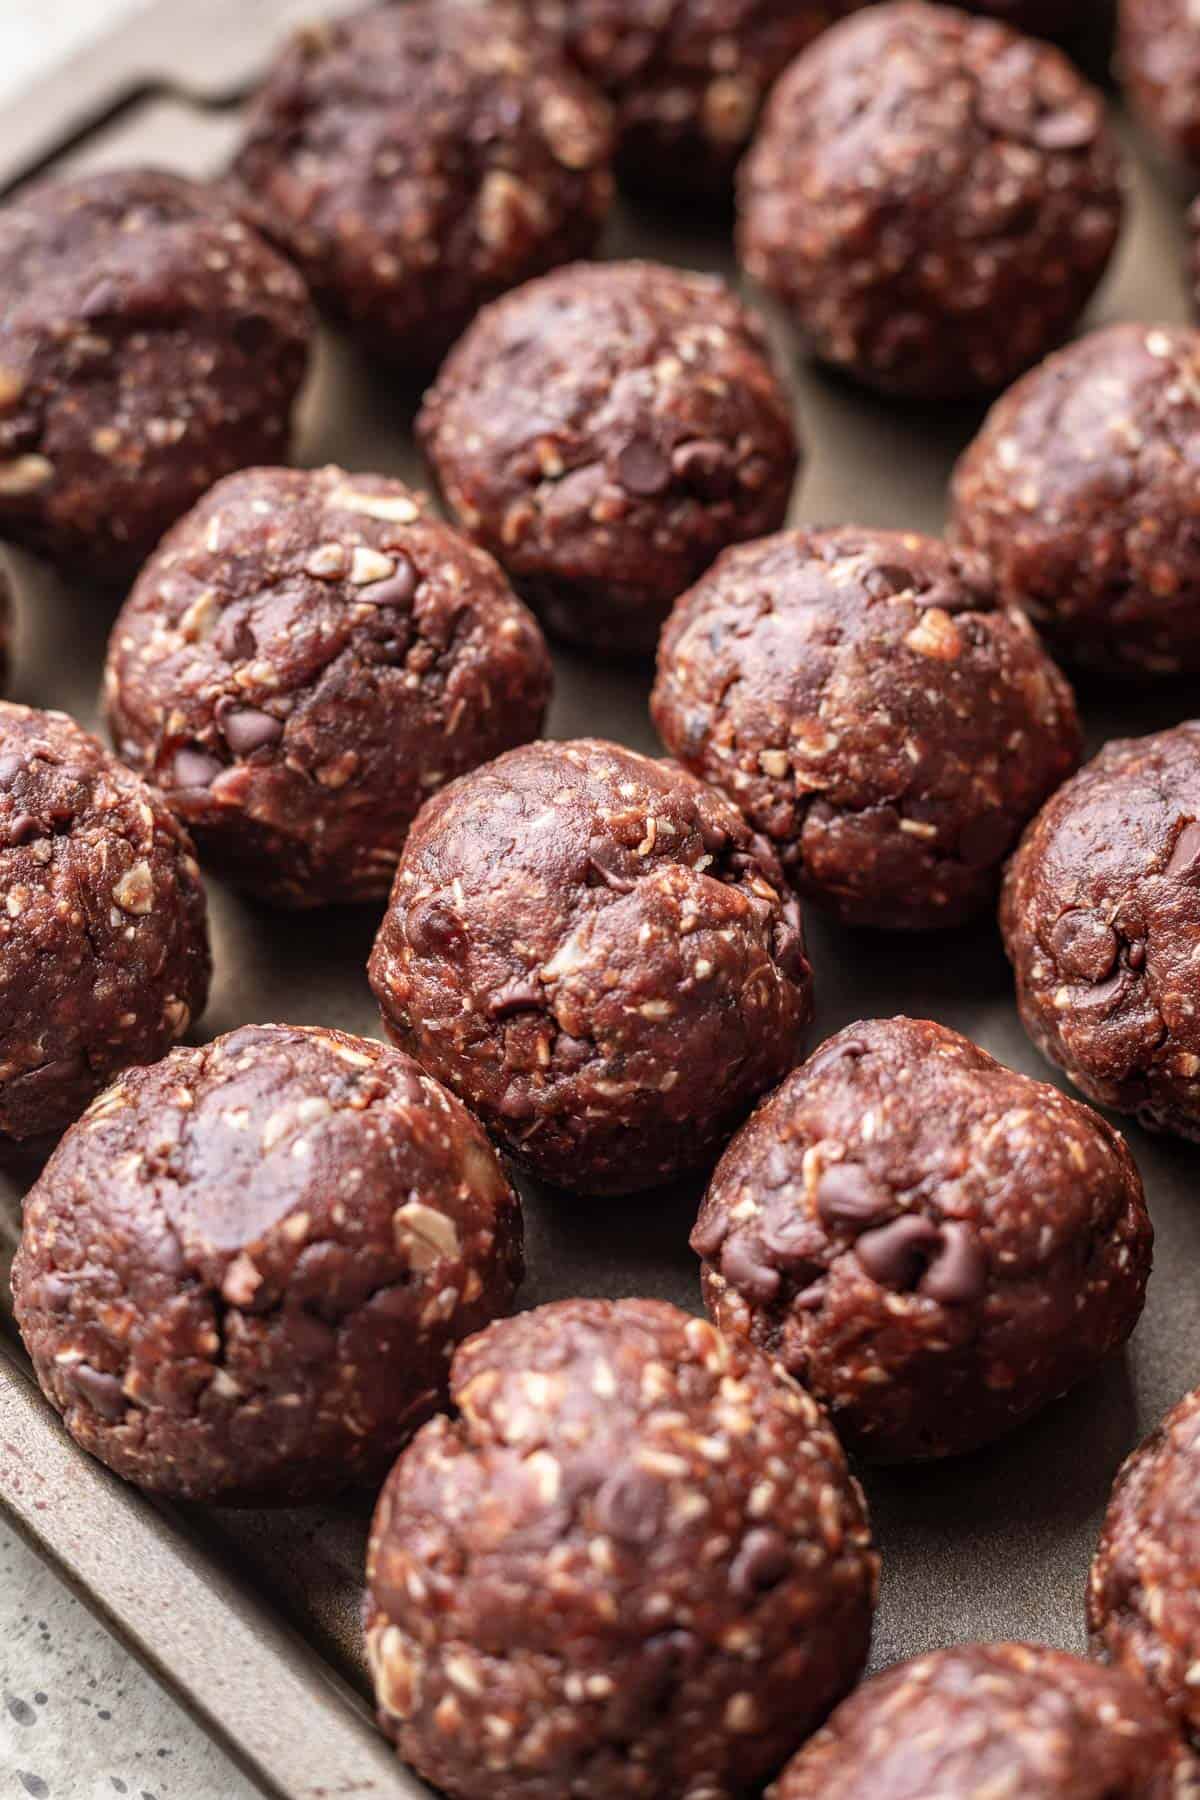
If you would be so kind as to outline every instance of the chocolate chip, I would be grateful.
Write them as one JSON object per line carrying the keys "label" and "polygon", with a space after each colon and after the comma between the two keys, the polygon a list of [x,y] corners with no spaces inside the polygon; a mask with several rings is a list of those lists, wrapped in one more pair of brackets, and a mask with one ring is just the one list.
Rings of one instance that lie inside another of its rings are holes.
{"label": "chocolate chip", "polygon": [[1200,870],[1200,823],[1190,822],[1185,824],[1175,841],[1165,872],[1167,876],[1183,881],[1192,881]]}
{"label": "chocolate chip", "polygon": [[247,620],[234,612],[226,612],[213,635],[213,645],[224,658],[234,661],[251,661],[257,654],[257,639]]}
{"label": "chocolate chip", "polygon": [[912,571],[897,565],[879,565],[869,571],[863,579],[863,586],[871,597],[878,599],[886,599],[917,588],[918,582]]}
{"label": "chocolate chip", "polygon": [[935,1250],[940,1247],[941,1233],[931,1221],[917,1215],[905,1214],[884,1226],[859,1237],[855,1247],[858,1261],[868,1275],[882,1286],[898,1290],[912,1289],[924,1273]]}
{"label": "chocolate chip", "polygon": [[1144,966],[1146,955],[1146,946],[1144,940],[1136,940],[1126,945],[1125,958],[1127,966],[1134,971],[1140,970]]}
{"label": "chocolate chip", "polygon": [[624,1467],[611,1474],[597,1492],[594,1503],[595,1520],[600,1531],[620,1542],[641,1545],[651,1542],[659,1533],[663,1504],[663,1487],[658,1479],[638,1467]]}
{"label": "chocolate chip", "polygon": [[749,1233],[743,1232],[726,1240],[722,1250],[720,1266],[722,1275],[739,1292],[758,1303],[767,1303],[775,1297],[781,1284],[779,1271],[765,1263],[752,1241]]}
{"label": "chocolate chip", "polygon": [[191,747],[185,747],[176,752],[172,766],[172,786],[182,789],[204,789],[209,787],[214,779],[221,773],[224,766],[218,759],[202,749]]}
{"label": "chocolate chip", "polygon": [[664,454],[652,440],[642,437],[634,437],[618,453],[615,466],[619,482],[630,493],[645,497],[655,496],[666,490],[671,481],[671,466]]}
{"label": "chocolate chip", "polygon": [[228,707],[218,709],[218,722],[223,735],[233,753],[238,756],[248,756],[279,741],[283,734],[283,726],[281,722],[263,711],[253,708]]}
{"label": "chocolate chip", "polygon": [[822,1267],[815,1259],[815,1251],[820,1240],[812,1222],[786,1203],[768,1214],[759,1227],[759,1238],[765,1252],[795,1281],[816,1278]]}
{"label": "chocolate chip", "polygon": [[487,1002],[486,1009],[488,1016],[494,1019],[503,1019],[523,1012],[541,1010],[544,1003],[545,991],[541,984],[531,980],[514,979],[495,991]]}
{"label": "chocolate chip", "polygon": [[980,1298],[986,1286],[988,1273],[987,1260],[973,1227],[961,1220],[944,1223],[941,1229],[941,1245],[919,1283],[919,1293],[943,1304],[966,1303]]}
{"label": "chocolate chip", "polygon": [[20,774],[25,765],[24,759],[20,756],[15,754],[7,754],[0,757],[0,787],[8,788]]}
{"label": "chocolate chip", "polygon": [[749,1598],[778,1584],[792,1564],[792,1553],[787,1541],[780,1532],[772,1528],[760,1528],[747,1533],[731,1566],[730,1581],[733,1590],[741,1596]]}
{"label": "chocolate chip", "polygon": [[420,956],[437,956],[454,950],[464,942],[463,927],[456,913],[445,900],[435,896],[424,901],[415,903],[408,913],[405,925],[405,934],[409,947]]}
{"label": "chocolate chip", "polygon": [[998,810],[991,810],[967,821],[959,836],[958,848],[961,859],[970,867],[985,868],[1000,861],[1011,845],[1015,834],[1015,827],[1008,815]]}
{"label": "chocolate chip", "polygon": [[845,1162],[832,1165],[823,1171],[817,1184],[817,1206],[822,1219],[832,1227],[844,1226],[855,1227],[877,1222],[893,1209],[891,1198],[859,1163]]}
{"label": "chocolate chip", "polygon": [[383,607],[389,606],[404,607],[411,601],[418,587],[418,576],[415,567],[404,553],[389,551],[395,558],[395,569],[390,577],[358,589],[355,595],[356,600]]}
{"label": "chocolate chip", "polygon": [[80,1400],[106,1419],[113,1421],[123,1418],[128,1404],[122,1390],[122,1384],[116,1377],[98,1370],[83,1362],[70,1369],[66,1382]]}
{"label": "chocolate chip", "polygon": [[45,835],[45,828],[39,820],[27,812],[21,812],[14,816],[4,833],[9,845],[18,846],[39,838]]}
{"label": "chocolate chip", "polygon": [[634,877],[620,873],[609,867],[597,856],[589,854],[586,860],[587,869],[602,885],[619,894],[625,894],[633,891],[637,884]]}
{"label": "chocolate chip", "polygon": [[1051,937],[1051,946],[1062,973],[1076,979],[1098,984],[1111,972],[1119,954],[1120,942],[1112,928],[1096,914],[1080,909],[1065,912],[1055,924]]}
{"label": "chocolate chip", "polygon": [[672,470],[678,479],[708,498],[720,498],[733,490],[735,470],[726,446],[714,440],[694,440],[680,445],[674,450],[671,460]]}

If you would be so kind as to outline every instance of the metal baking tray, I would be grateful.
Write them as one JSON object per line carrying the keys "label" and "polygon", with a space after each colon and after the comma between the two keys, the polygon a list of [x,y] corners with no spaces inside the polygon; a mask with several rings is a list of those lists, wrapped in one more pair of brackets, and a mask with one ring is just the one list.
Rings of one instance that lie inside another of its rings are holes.
{"label": "metal baking tray", "polygon": [[[15,1523],[229,1749],[266,1792],[290,1800],[425,1793],[396,1762],[372,1725],[358,1621],[368,1503],[278,1512],[222,1512],[154,1504],[75,1449],[34,1387],[8,1315],[0,1307],[0,1500]],[[954,1639],[1013,1635],[1081,1650],[1084,1577],[1112,1475],[1123,1454],[1200,1375],[1200,1206],[1194,1193],[1197,1151],[1129,1131],[1150,1195],[1159,1241],[1147,1312],[1129,1350],[1083,1388],[992,1449],[940,1466],[866,1474],[885,1575],[872,1659],[877,1667]],[[238,104],[296,14],[338,10],[329,0],[160,0],[0,114],[0,191],[39,168],[151,162],[197,174],[219,171],[238,132]],[[881,402],[793,361],[798,413],[810,456],[794,505],[796,519],[940,529],[950,463],[979,423],[980,408],[919,409]],[[858,1017],[903,1011],[957,1026],[1015,1068],[1047,1076],[1016,1021],[1007,966],[992,922],[946,936],[851,935],[809,915],[819,1005],[813,1042]],[[298,918],[261,909],[210,884],[217,976],[204,1034],[254,1020],[314,1021],[376,1036],[380,1028],[363,970],[377,920],[371,908]],[[622,1202],[552,1200],[526,1184],[530,1276],[523,1304],[574,1294],[656,1294],[699,1310],[697,1268],[685,1242],[698,1198],[696,1184]],[[296,460],[394,472],[422,481],[409,430],[414,399],[327,334],[304,406]],[[27,560],[14,558],[21,607],[13,695],[93,721],[110,605],[84,587],[70,591]],[[1136,150],[1128,231],[1089,319],[1186,320],[1181,196]],[[601,734],[654,751],[646,707],[648,676],[558,648],[552,735]],[[604,249],[731,272],[727,227],[623,213]],[[1174,723],[1195,706],[1186,688],[1140,693],[1082,693],[1091,742]],[[0,1167],[0,1242],[7,1262],[36,1161],[18,1153]],[[1106,10],[1100,5],[1081,54],[1095,71],[1108,61]]]}

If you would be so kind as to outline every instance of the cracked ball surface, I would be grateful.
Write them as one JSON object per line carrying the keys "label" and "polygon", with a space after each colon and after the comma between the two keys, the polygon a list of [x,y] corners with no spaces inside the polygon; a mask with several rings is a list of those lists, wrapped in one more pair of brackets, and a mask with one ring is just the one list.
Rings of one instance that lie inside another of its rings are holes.
{"label": "cracked ball surface", "polygon": [[1001,928],[1015,975],[1019,1013],[1032,1040],[1091,1100],[1137,1117],[1142,1126],[1200,1140],[1200,1019],[1195,1006],[1195,968],[1200,955],[1200,723],[1191,722],[1144,738],[1112,741],[1048,802],[1026,833],[1007,870],[1000,911]]}
{"label": "cracked ball surface", "polygon": [[119,1070],[163,1055],[204,1011],[211,969],[204,895],[190,841],[161,798],[67,716],[0,702],[0,1137],[22,1139],[64,1129]]}
{"label": "cracked ball surface", "polygon": [[871,1679],[837,1709],[827,1725],[797,1756],[768,1794],[768,1800],[929,1800],[935,1795],[967,1800],[1193,1800],[1200,1791],[1200,1771],[1140,1682],[1059,1650],[1031,1643],[963,1643],[901,1664]]}
{"label": "cracked ball surface", "polygon": [[425,805],[410,833],[371,958],[370,978],[390,1034],[469,1104],[502,1144],[542,1178],[576,1192],[602,1194],[652,1187],[704,1162],[762,1094],[792,1066],[811,1010],[811,980],[799,910],[772,852],[723,798],[678,768],[598,740],[532,743],[463,778]]}
{"label": "cracked ball surface", "polygon": [[264,228],[301,269],[321,304],[346,321],[371,349],[416,375],[432,370],[481,304],[533,275],[593,250],[612,200],[612,126],[608,106],[516,8],[482,0],[415,0],[409,5],[372,8],[301,31],[282,55],[254,103],[234,170]]}
{"label": "cracked ball surface", "polygon": [[1200,1747],[1200,1691],[1194,1675],[1200,1658],[1200,1606],[1195,1579],[1200,1557],[1200,1390],[1184,1397],[1125,1462],[1117,1476],[1090,1575],[1087,1600],[1092,1651],[1146,1685],[1171,1722],[1196,1747]]}
{"label": "cracked ball surface", "polygon": [[164,532],[221,476],[248,464],[281,460],[289,448],[292,408],[305,373],[314,320],[300,276],[237,213],[222,191],[145,168],[35,184],[0,209],[0,454],[0,534],[93,583],[118,584],[130,578]]}
{"label": "cracked ball surface", "polygon": [[1003,600],[1027,609],[1040,631],[1065,661],[1113,673],[1149,678],[1200,669],[1200,502],[1195,475],[1200,446],[1200,332],[1173,327],[1118,324],[1083,337],[1022,378],[994,407],[954,472],[952,536],[986,557]]}
{"label": "cracked ball surface", "polygon": [[456,1415],[430,1422],[400,1459],[383,1489],[372,1528],[368,1562],[367,1639],[381,1722],[404,1758],[451,1800],[556,1800],[570,1792],[598,1800],[744,1800],[771,1774],[857,1678],[867,1653],[878,1571],[861,1493],[818,1406],[764,1358],[665,1302],[563,1300],[491,1328],[458,1351],[451,1376]]}
{"label": "cracked ball surface", "polygon": [[1120,162],[1101,96],[1058,50],[999,23],[913,0],[866,8],[828,31],[795,61],[773,89],[759,132],[739,172],[739,248],[745,270],[783,303],[816,356],[885,391],[908,396],[957,397],[1001,388],[1066,336],[1105,271],[1123,216]]}
{"label": "cracked ball surface", "polygon": [[28,1197],[13,1281],[17,1320],[43,1390],[78,1443],[128,1480],[169,1497],[237,1504],[298,1504],[380,1477],[410,1433],[445,1401],[452,1345],[509,1307],[523,1271],[520,1206],[479,1124],[439,1084],[398,1051],[330,1029],[254,1024],[122,1076],[67,1134]]}
{"label": "cracked ball surface", "polygon": [[194,835],[202,860],[267,901],[298,907],[385,897],[410,823],[428,794],[469,769],[538,733],[549,697],[552,670],[540,631],[491,558],[432,516],[425,502],[397,480],[327,468],[315,471],[253,469],[225,479],[174,529],[142,572],[112,631],[105,680],[108,718],[119,755],[155,783]]}
{"label": "cracked ball surface", "polygon": [[1122,1137],[1087,1107],[996,1062],[967,1038],[933,1022],[900,1017],[853,1024],[829,1039],[763,1103],[726,1149],[709,1186],[690,1242],[703,1261],[702,1286],[710,1315],[727,1334],[748,1339],[776,1359],[826,1407],[842,1442],[863,1459],[892,1462],[962,1454],[1014,1427],[1086,1377],[1132,1332],[1143,1306],[1154,1237],[1138,1171]]}
{"label": "cracked ball surface", "polygon": [[1081,736],[1072,693],[1020,610],[998,604],[985,564],[917,534],[848,529],[788,532],[727,552],[676,606],[662,634],[651,713],[664,744],[687,768],[722,790],[773,845],[796,888],[850,924],[919,930],[957,924],[988,903],[997,888],[1001,862],[1038,806],[1078,764]]}
{"label": "cracked ball surface", "polygon": [[725,546],[775,529],[784,521],[799,457],[787,393],[775,369],[762,325],[722,281],[653,263],[631,262],[570,266],[510,294],[484,312],[448,358],[418,418],[417,431],[448,503],[465,529],[499,559],[552,630],[570,640],[612,651],[650,651],[673,600]]}

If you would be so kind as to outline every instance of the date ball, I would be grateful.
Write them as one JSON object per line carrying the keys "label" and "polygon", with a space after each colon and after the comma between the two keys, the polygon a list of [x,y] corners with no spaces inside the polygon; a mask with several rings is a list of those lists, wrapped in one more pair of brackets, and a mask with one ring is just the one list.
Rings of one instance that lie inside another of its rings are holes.
{"label": "date ball", "polygon": [[1200,1693],[1195,1674],[1200,1654],[1200,1599],[1197,1594],[1197,1573],[1200,1569],[1200,1392],[1187,1394],[1124,1464],[1116,1480],[1088,1585],[1088,1618],[1093,1652],[1148,1685],[1158,1704],[1193,1745],[1200,1745]]}
{"label": "date ball", "polygon": [[382,1475],[406,1437],[445,1401],[450,1348],[510,1305],[522,1269],[520,1207],[479,1125],[440,1085],[399,1052],[333,1030],[269,1025],[243,1027],[200,1049],[180,1049],[153,1067],[132,1070],[100,1096],[65,1138],[29,1196],[13,1281],[18,1323],[43,1389],[78,1443],[128,1480],[170,1497],[236,1504],[301,1503]]}
{"label": "date ball", "polygon": [[758,322],[721,281],[645,262],[569,266],[488,308],[451,354],[426,400],[416,427],[443,492],[464,528],[503,563],[523,593],[557,635],[607,651],[650,652],[671,603],[726,545],[776,529],[785,517],[799,458],[789,403]]}
{"label": "date ball", "polygon": [[1200,957],[1200,721],[1146,737],[1112,741],[1049,801],[1027,832],[1007,871],[999,919],[1015,977],[1019,1012],[1031,1039],[1091,1100],[1137,1117],[1142,1126],[1200,1140],[1200,1020],[1195,1003],[1195,970]]}
{"label": "date ball", "polygon": [[285,50],[254,106],[234,171],[271,235],[302,270],[319,301],[378,353],[416,373],[431,371],[483,302],[554,265],[591,252],[605,222],[612,199],[612,123],[607,103],[514,8],[481,0],[413,0],[412,4],[370,9],[305,30]]}
{"label": "date ball", "polygon": [[911,930],[958,924],[992,899],[1003,859],[1030,816],[1079,761],[1080,732],[1072,694],[1021,611],[999,605],[984,564],[916,534],[848,529],[789,532],[728,552],[676,607],[662,635],[651,709],[662,741],[685,766],[726,793],[776,849],[793,884],[848,924]]}
{"label": "date ball", "polygon": [[813,353],[869,385],[901,396],[954,397],[999,389],[1068,334],[1104,272],[1120,230],[1122,197],[1118,151],[1105,121],[1103,100],[1059,51],[996,22],[914,0],[899,0],[858,13],[823,36],[794,62],[772,93],[760,132],[740,171],[740,253],[747,272],[781,300]]}
{"label": "date ball", "polygon": [[189,838],[159,797],[67,716],[0,702],[0,1138],[23,1139],[64,1129],[120,1069],[162,1056],[202,1012],[207,998],[210,970],[205,900]]}
{"label": "date ball", "polygon": [[811,980],[799,912],[771,850],[720,796],[676,767],[597,740],[527,745],[458,781],[427,804],[411,830],[370,962],[370,978],[390,1034],[467,1102],[499,1140],[541,1178],[583,1194],[631,1191],[654,1186],[705,1162],[763,1092],[792,1067],[811,1008]]}
{"label": "date ball", "polygon": [[1185,164],[1193,174],[1200,173],[1200,16],[1191,0],[1118,0],[1118,64],[1123,86],[1144,127],[1168,156]]}
{"label": "date ball", "polygon": [[1200,669],[1200,499],[1195,476],[1200,444],[1200,331],[1120,323],[1082,338],[1027,374],[997,403],[958,466],[954,482],[954,537],[986,556],[1003,600],[1026,608],[1045,637],[1066,660],[1113,674],[1146,678]]}
{"label": "date ball", "polygon": [[893,1462],[960,1454],[998,1437],[1082,1380],[1133,1331],[1144,1301],[1154,1239],[1140,1178],[1122,1138],[1087,1107],[1002,1066],[968,1039],[930,1021],[896,1018],[854,1024],[828,1041],[761,1106],[728,1146],[710,1183],[691,1242],[703,1259],[703,1293],[713,1319],[728,1335],[748,1339],[779,1361],[827,1407],[843,1444],[867,1459]]}
{"label": "date ball", "polygon": [[729,193],[736,164],[750,139],[768,89],[787,64],[825,28],[864,0],[710,0],[679,0],[647,7],[642,0],[525,0],[541,24],[551,32],[585,74],[610,96],[618,126],[617,170],[624,186],[663,198],[723,200]]}
{"label": "date ball", "polygon": [[404,1759],[451,1800],[538,1800],[571,1794],[594,1800],[741,1800],[771,1774],[858,1677],[867,1651],[877,1575],[862,1496],[818,1407],[765,1358],[661,1301],[564,1300],[489,1329],[458,1351],[451,1374],[456,1415],[429,1423],[393,1469],[378,1504],[368,1551],[367,1643],[382,1723]]}
{"label": "date ball", "polygon": [[313,320],[300,276],[214,190],[166,173],[135,169],[40,185],[7,203],[0,219],[0,534],[94,583],[119,584],[129,579],[168,527],[220,476],[251,463],[282,460],[289,449],[291,409],[305,372]]}
{"label": "date ball", "polygon": [[203,861],[267,901],[292,907],[385,898],[407,829],[424,799],[447,781],[538,733],[549,697],[551,668],[540,631],[491,558],[432,516],[423,501],[399,481],[329,467],[313,472],[261,468],[228,477],[176,526],[144,569],[112,632],[104,687],[112,735],[121,757],[158,786],[194,835]]}
{"label": "date ball", "polygon": [[839,1706],[826,1727],[801,1750],[768,1795],[768,1800],[923,1800],[934,1795],[973,1800],[1020,1796],[1022,1800],[1181,1800],[1198,1792],[1200,1770],[1139,1682],[1061,1651],[1027,1643],[963,1643],[893,1667],[870,1681]]}

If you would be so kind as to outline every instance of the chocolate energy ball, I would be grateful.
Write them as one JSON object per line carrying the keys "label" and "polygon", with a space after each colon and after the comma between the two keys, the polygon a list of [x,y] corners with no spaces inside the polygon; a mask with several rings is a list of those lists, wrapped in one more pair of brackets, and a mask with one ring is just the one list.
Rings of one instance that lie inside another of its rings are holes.
{"label": "chocolate energy ball", "polygon": [[1088,1586],[1088,1618],[1093,1652],[1147,1684],[1158,1703],[1194,1746],[1200,1746],[1200,1690],[1195,1677],[1200,1653],[1200,1599],[1196,1580],[1200,1567],[1200,1389],[1185,1396],[1121,1468],[1115,1483]]}
{"label": "chocolate energy ball", "polygon": [[1138,1171],[1121,1137],[1087,1107],[999,1064],[969,1040],[931,1021],[895,1018],[858,1023],[833,1036],[763,1104],[727,1147],[709,1186],[691,1242],[703,1259],[703,1289],[709,1312],[726,1334],[748,1339],[779,1361],[828,1408],[842,1442],[871,1461],[900,1461],[958,1454],[990,1441],[1075,1385],[1131,1334],[1143,1307],[1154,1236]]}
{"label": "chocolate energy ball", "polygon": [[609,95],[615,109],[618,131],[617,169],[624,186],[665,198],[722,199],[728,196],[736,164],[750,139],[768,89],[787,64],[825,28],[864,0],[714,0],[673,0],[647,7],[643,0],[526,0],[527,6],[560,43],[584,73]]}
{"label": "chocolate energy ball", "polygon": [[893,1667],[867,1683],[840,1705],[826,1727],[799,1753],[769,1793],[768,1800],[931,1800],[934,1795],[964,1800],[1152,1800],[1184,1800],[1200,1792],[1200,1770],[1140,1683],[1064,1652],[1026,1643],[962,1643]]}
{"label": "chocolate energy ball", "polygon": [[998,401],[955,471],[953,536],[987,557],[1003,600],[1025,607],[1057,650],[1073,663],[1140,677],[1200,669],[1200,499],[1195,474],[1200,448],[1200,331],[1119,323],[1078,340],[1029,373]]}
{"label": "chocolate energy ball", "polygon": [[456,1341],[509,1307],[522,1270],[520,1207],[482,1130],[461,1105],[410,1059],[381,1045],[331,1030],[272,1025],[243,1027],[201,1048],[178,1050],[155,1066],[131,1071],[99,1097],[63,1141],[28,1198],[13,1282],[18,1323],[41,1385],[77,1441],[122,1476],[160,1494],[193,1500],[262,1504],[304,1502],[382,1475],[406,1437],[446,1400],[448,1358]]}
{"label": "chocolate energy ball", "polygon": [[160,1057],[204,1010],[210,973],[205,900],[190,842],[159,796],[112,757],[96,739],[64,715],[0,702],[0,1138],[24,1139],[64,1129],[119,1070]]}
{"label": "chocolate energy ball", "polygon": [[1194,173],[1200,173],[1200,16],[1191,0],[1118,0],[1118,65],[1123,85],[1143,125],[1168,155],[1184,163]]}
{"label": "chocolate energy ball", "polygon": [[848,923],[909,930],[960,923],[994,896],[1002,860],[1039,804],[1078,764],[1081,734],[1070,689],[1044,652],[1023,613],[999,605],[982,562],[915,534],[847,528],[789,532],[728,552],[676,607],[662,635],[651,709],[662,740],[686,767],[723,790],[774,845],[793,884]]}
{"label": "chocolate energy ball", "polygon": [[11,200],[0,215],[0,534],[95,582],[119,584],[130,577],[164,532],[220,476],[250,463],[281,460],[288,450],[292,406],[305,372],[313,320],[299,275],[248,226],[219,192],[166,173],[133,169],[40,185]]}
{"label": "chocolate energy ball", "polygon": [[831,29],[795,61],[773,91],[760,132],[740,171],[740,254],[748,272],[783,302],[813,353],[870,385],[900,395],[950,398],[1000,388],[1066,336],[1102,276],[1118,236],[1123,209],[1119,156],[1105,121],[1104,101],[1059,51],[993,21],[913,0],[869,7]]}
{"label": "chocolate energy ball", "polygon": [[368,1553],[367,1643],[382,1723],[405,1759],[451,1800],[542,1800],[570,1794],[612,1800],[742,1800],[773,1772],[858,1677],[867,1652],[878,1571],[861,1494],[818,1407],[766,1359],[664,1302],[564,1300],[491,1328],[458,1351],[451,1376],[456,1416],[430,1422],[395,1466],[378,1503]]}
{"label": "chocolate energy ball", "polygon": [[1007,870],[999,919],[1015,977],[1020,1016],[1034,1043],[1092,1100],[1135,1115],[1143,1126],[1200,1140],[1200,1017],[1195,1002],[1197,963],[1200,959],[1200,721],[1139,739],[1111,742],[1049,801],[1025,835]]}
{"label": "chocolate energy ball", "polygon": [[799,458],[789,400],[774,368],[762,327],[721,281],[645,262],[571,266],[511,294],[484,312],[449,357],[418,418],[417,429],[446,499],[467,531],[502,561],[524,594],[558,635],[605,650],[648,652],[671,603],[726,545],[776,529],[785,517]]}
{"label": "chocolate energy ball", "polygon": [[195,835],[202,859],[266,900],[293,907],[385,897],[410,822],[426,797],[447,781],[539,731],[552,679],[542,634],[491,558],[430,515],[423,501],[397,480],[328,468],[310,472],[258,468],[225,479],[179,524],[147,565],[113,628],[105,684],[110,725],[120,756],[157,784]]}
{"label": "chocolate energy ball", "polygon": [[467,1102],[502,1143],[542,1178],[581,1193],[632,1191],[653,1186],[705,1161],[766,1089],[792,1066],[811,1007],[811,981],[799,911],[773,854],[723,798],[676,767],[597,740],[528,745],[461,779],[424,806],[410,833],[370,962],[370,978],[390,1034]]}
{"label": "chocolate energy ball", "polygon": [[433,368],[482,303],[531,276],[593,249],[612,199],[612,125],[607,103],[514,8],[486,0],[414,0],[307,28],[284,52],[254,106],[234,171],[269,231],[303,271],[318,299],[379,353],[419,374]]}

